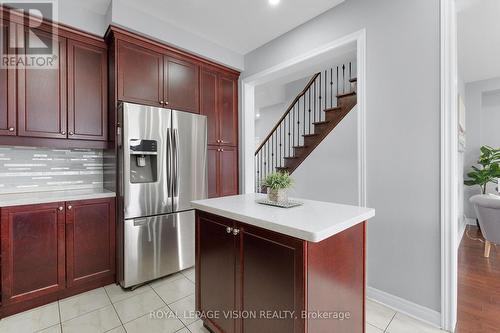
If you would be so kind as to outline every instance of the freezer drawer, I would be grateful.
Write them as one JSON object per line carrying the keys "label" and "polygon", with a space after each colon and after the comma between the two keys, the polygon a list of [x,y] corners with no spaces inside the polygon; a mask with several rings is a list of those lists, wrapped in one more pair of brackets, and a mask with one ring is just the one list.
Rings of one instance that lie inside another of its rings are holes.
{"label": "freezer drawer", "polygon": [[165,276],[193,266],[195,262],[195,215],[193,210],[172,214],[124,220],[124,242],[123,246],[124,264],[123,280],[119,283],[126,288]]}

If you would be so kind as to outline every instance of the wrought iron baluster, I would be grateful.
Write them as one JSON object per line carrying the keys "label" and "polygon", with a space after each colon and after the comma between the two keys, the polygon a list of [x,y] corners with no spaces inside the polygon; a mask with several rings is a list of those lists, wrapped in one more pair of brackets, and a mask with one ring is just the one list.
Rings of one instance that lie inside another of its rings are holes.
{"label": "wrought iron baluster", "polygon": [[[325,88],[324,86],[325,92],[324,105],[324,109],[322,110],[326,110],[327,108],[327,72],[325,69]],[[321,122],[324,119],[320,119]]]}
{"label": "wrought iron baluster", "polygon": [[319,90],[318,107],[318,121],[321,121],[321,115],[322,97],[321,95],[322,91],[322,77],[320,72],[319,81]]}
{"label": "wrought iron baluster", "polygon": [[333,106],[333,68],[331,68],[330,71],[330,108],[334,107]]}
{"label": "wrought iron baluster", "polygon": [[311,134],[311,102],[311,87],[309,87],[308,92],[308,108],[309,122],[308,120],[309,125],[309,129],[308,134]]}
{"label": "wrought iron baluster", "polygon": [[338,97],[339,94],[339,68],[340,67],[336,66],[336,79],[337,85],[337,89],[336,93]]}
{"label": "wrought iron baluster", "polygon": [[345,84],[346,86],[345,81],[345,65],[346,64],[342,65],[342,73],[343,71],[342,75],[343,77],[342,83],[343,81],[343,92],[345,95]]}
{"label": "wrought iron baluster", "polygon": [[305,112],[306,108],[306,106],[305,93],[302,98],[303,98],[303,133],[305,136],[306,132],[306,110]]}

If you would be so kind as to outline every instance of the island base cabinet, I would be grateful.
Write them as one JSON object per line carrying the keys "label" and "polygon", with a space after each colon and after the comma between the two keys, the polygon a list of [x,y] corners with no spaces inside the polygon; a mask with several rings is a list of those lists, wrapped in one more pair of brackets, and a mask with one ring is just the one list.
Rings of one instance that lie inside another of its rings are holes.
{"label": "island base cabinet", "polygon": [[318,243],[309,242],[197,210],[196,239],[196,309],[201,314],[205,327],[216,333],[247,333],[262,332],[285,333],[345,333],[364,333],[365,259],[365,223],[359,224]]}
{"label": "island base cabinet", "polygon": [[53,302],[66,297],[115,282],[115,239],[114,198],[100,199],[18,206],[2,208],[0,224],[1,248],[1,295],[0,318]]}

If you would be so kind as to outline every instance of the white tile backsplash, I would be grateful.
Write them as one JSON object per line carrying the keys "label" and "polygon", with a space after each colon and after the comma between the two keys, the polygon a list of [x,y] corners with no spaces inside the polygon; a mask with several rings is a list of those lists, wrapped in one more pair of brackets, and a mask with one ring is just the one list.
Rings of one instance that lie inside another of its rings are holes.
{"label": "white tile backsplash", "polygon": [[54,149],[27,147],[0,147],[0,194],[40,191],[46,191],[91,188],[102,188],[103,182],[103,150],[89,149]]}

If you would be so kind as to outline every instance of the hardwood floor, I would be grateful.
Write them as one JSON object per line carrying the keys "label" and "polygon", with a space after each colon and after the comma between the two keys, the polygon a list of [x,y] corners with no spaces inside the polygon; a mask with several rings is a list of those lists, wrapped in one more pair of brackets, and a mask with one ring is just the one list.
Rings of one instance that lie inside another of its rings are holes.
{"label": "hardwood floor", "polygon": [[500,332],[500,246],[492,246],[490,258],[483,258],[484,243],[478,240],[470,239],[475,238],[483,239],[478,227],[469,225],[467,231],[469,238],[465,233],[460,245],[458,256],[458,319],[456,333],[465,333]]}

